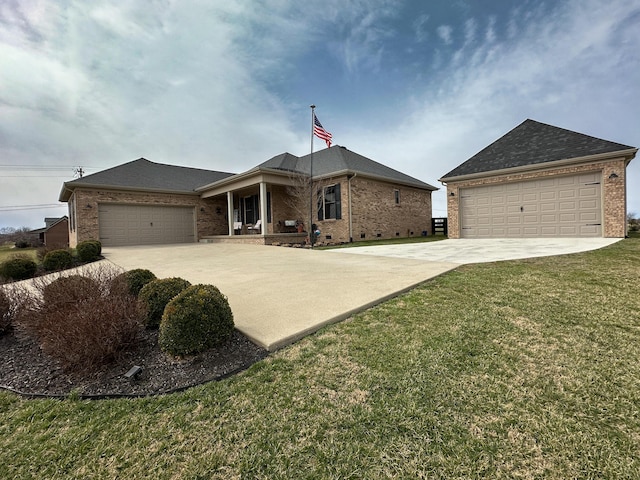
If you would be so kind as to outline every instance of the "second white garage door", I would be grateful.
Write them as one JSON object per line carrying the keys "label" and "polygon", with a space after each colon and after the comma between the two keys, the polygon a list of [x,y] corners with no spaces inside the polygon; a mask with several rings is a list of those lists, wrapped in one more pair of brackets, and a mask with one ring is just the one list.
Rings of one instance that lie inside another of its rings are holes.
{"label": "second white garage door", "polygon": [[601,186],[601,173],[595,172],[585,174],[495,185],[459,189],[461,238],[559,237],[602,237]]}
{"label": "second white garage door", "polygon": [[100,204],[98,209],[99,213],[100,240],[104,246],[144,245],[155,244],[190,243],[195,242],[194,207],[136,205]]}

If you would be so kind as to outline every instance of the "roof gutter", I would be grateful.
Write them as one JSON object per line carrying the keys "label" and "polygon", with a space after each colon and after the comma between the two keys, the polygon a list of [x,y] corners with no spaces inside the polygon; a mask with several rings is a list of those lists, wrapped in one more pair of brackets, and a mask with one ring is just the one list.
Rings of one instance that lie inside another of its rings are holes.
{"label": "roof gutter", "polygon": [[424,182],[416,183],[388,177],[376,175],[364,172],[346,169],[338,171],[318,176],[314,176],[314,180],[319,180],[338,177],[344,175],[359,175],[359,176],[394,184],[406,186],[432,191],[436,191],[440,189]]}
{"label": "roof gutter", "polygon": [[277,175],[285,177],[289,177],[301,172],[277,169],[256,167],[243,173],[233,175],[209,184],[196,188],[194,192],[201,192],[203,191],[221,187],[232,184],[262,173],[265,173]]}

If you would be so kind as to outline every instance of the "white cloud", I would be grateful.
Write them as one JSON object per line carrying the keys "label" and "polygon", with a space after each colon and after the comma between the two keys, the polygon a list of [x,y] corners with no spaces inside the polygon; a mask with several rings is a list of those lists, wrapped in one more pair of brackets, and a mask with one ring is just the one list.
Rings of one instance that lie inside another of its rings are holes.
{"label": "white cloud", "polygon": [[[443,67],[438,89],[428,88],[412,100],[415,105],[413,112],[406,115],[406,121],[388,133],[385,141],[372,146],[367,143],[365,131],[355,145],[361,144],[364,153],[379,159],[394,159],[394,167],[431,183],[526,119],[530,118],[609,140],[639,146],[640,142],[636,112],[640,105],[640,99],[635,92],[640,84],[640,30],[635,22],[622,20],[640,17],[640,10],[630,2],[611,2],[605,5],[594,1],[587,3],[574,1],[550,17],[537,12],[522,12],[528,23],[521,25],[522,17],[510,20],[519,32],[517,37],[498,40],[492,34],[475,44],[470,43],[457,51]],[[640,177],[637,166],[631,163],[629,183],[629,209],[640,210]],[[446,211],[446,199],[441,191],[434,196],[434,214],[443,215]],[[470,38],[472,29],[468,24],[467,31]],[[490,20],[489,29],[495,28]]]}
{"label": "white cloud", "polygon": [[413,29],[414,27],[416,41],[419,43],[424,42],[429,37],[428,32],[426,26],[431,16],[427,14],[421,14],[414,20],[413,25]]}
{"label": "white cloud", "polygon": [[439,37],[446,45],[449,45],[453,42],[452,37],[453,28],[449,25],[441,25],[437,27],[436,31]]}

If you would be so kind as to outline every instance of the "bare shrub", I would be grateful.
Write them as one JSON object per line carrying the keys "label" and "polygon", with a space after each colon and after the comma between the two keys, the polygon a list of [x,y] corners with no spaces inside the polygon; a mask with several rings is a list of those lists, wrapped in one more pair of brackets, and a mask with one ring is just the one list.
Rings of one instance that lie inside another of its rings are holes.
{"label": "bare shrub", "polygon": [[101,286],[99,282],[90,277],[81,275],[72,275],[68,276],[61,276],[50,283],[42,287],[43,300],[46,307],[51,308],[59,304],[60,308],[70,304],[78,304],[94,298],[98,298],[102,295]]}
{"label": "bare shrub", "polygon": [[4,290],[0,289],[0,336],[6,333],[11,329],[12,325],[12,306],[10,300],[8,296]]}
{"label": "bare shrub", "polygon": [[21,310],[18,320],[20,330],[36,340],[43,352],[56,359],[66,371],[88,372],[115,359],[119,353],[135,344],[141,331],[144,314],[139,305],[136,297],[125,291],[111,289],[112,282],[119,272],[105,266],[84,271],[83,276],[76,275],[69,277],[62,276],[50,283],[42,279],[34,280],[34,288],[26,307]]}
{"label": "bare shrub", "polygon": [[20,317],[24,311],[31,309],[33,302],[34,295],[32,290],[25,284],[19,284],[15,283],[5,285],[0,288],[0,336],[4,333],[8,333],[14,330]]}

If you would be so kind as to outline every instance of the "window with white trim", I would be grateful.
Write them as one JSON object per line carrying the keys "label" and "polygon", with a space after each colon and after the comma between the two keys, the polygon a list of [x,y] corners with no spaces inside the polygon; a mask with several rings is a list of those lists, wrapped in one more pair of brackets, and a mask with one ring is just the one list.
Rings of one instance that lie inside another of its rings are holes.
{"label": "window with white trim", "polygon": [[324,187],[318,192],[318,220],[335,219],[341,219],[341,193],[340,184],[335,184]]}

